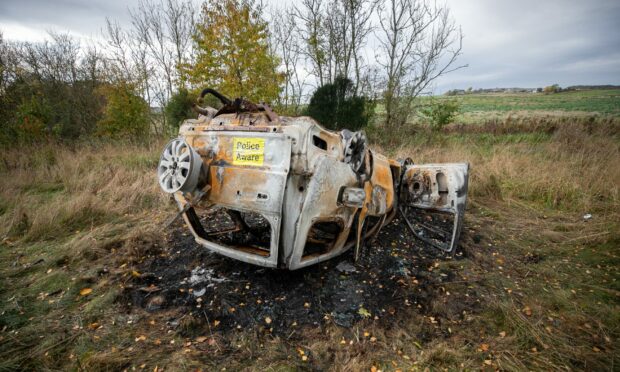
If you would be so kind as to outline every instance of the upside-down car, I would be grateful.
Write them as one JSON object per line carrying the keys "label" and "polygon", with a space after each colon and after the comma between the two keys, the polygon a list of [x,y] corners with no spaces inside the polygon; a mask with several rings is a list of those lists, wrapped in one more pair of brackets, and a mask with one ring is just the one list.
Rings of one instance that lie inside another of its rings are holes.
{"label": "upside-down car", "polygon": [[353,248],[356,260],[365,240],[373,236],[399,213],[416,238],[448,253],[454,253],[461,230],[467,195],[469,167],[467,163],[441,164],[415,164],[409,159],[401,161],[390,159],[370,149],[364,133],[345,130],[338,132],[327,130],[310,117],[280,117],[264,104],[254,104],[243,99],[231,100],[214,90],[205,88],[200,97],[211,94],[222,102],[221,109],[195,106],[199,118],[183,121],[178,137],[167,144],[158,163],[158,180],[162,189],[173,196],[188,227],[198,243],[215,252],[232,258],[261,266],[294,270],[326,260]]}

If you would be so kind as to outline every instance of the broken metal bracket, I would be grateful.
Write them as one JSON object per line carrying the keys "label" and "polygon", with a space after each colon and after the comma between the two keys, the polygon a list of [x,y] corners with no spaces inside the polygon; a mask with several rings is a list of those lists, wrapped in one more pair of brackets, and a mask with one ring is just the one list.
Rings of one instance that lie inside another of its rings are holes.
{"label": "broken metal bracket", "polygon": [[203,189],[196,192],[196,196],[185,204],[182,209],[165,223],[164,228],[168,228],[171,225],[181,216],[200,201],[207,193],[211,189],[210,185],[206,185]]}
{"label": "broken metal bracket", "polygon": [[[436,248],[445,252],[449,253],[453,251],[453,247],[451,245],[446,248],[446,247],[433,241],[433,240],[427,238],[418,233],[411,222],[407,217],[405,212],[403,210],[401,206],[398,209],[407,226],[414,236],[416,238],[423,242],[428,244]],[[422,225],[423,228],[430,230],[436,230],[436,228],[429,229],[429,227]],[[441,232],[445,237],[446,232]]]}

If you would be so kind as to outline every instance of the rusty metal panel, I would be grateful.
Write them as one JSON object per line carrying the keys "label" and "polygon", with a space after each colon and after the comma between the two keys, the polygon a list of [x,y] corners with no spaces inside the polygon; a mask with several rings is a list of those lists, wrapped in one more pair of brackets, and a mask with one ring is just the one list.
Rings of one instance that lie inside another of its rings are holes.
{"label": "rusty metal panel", "polygon": [[[285,258],[289,268],[295,269],[311,265],[338,255],[345,250],[344,246],[351,226],[356,209],[338,204],[338,195],[341,187],[356,185],[356,177],[348,165],[326,156],[318,159],[312,175],[303,194],[299,204],[293,203],[285,207],[286,231],[295,231],[294,238],[289,237],[288,241],[293,241],[291,250]],[[304,249],[311,226],[316,222],[335,219],[342,221],[343,229],[332,249],[322,255],[315,255],[303,258]]]}
{"label": "rusty metal panel", "polygon": [[[371,183],[373,187],[372,194],[375,196],[370,198],[371,206],[375,206],[377,207],[369,209],[369,215],[382,215],[390,211],[394,205],[394,192],[393,177],[388,158],[378,153],[372,152],[373,160],[373,169],[371,179]],[[385,203],[384,207],[377,205],[377,203]]]}
{"label": "rusty metal panel", "polygon": [[[278,263],[278,250],[282,217],[282,207],[288,173],[290,165],[291,143],[290,138],[280,133],[217,132],[205,132],[188,137],[196,150],[203,157],[205,164],[209,164],[208,175],[210,189],[206,199],[208,203],[227,207],[233,210],[258,212],[270,222],[272,240],[268,257],[258,257],[248,251],[247,247],[225,247],[200,237],[194,232],[198,242],[217,252],[233,258],[265,266],[276,267]],[[246,141],[263,143],[260,162],[244,162],[236,164],[236,156],[241,155],[234,146]]]}

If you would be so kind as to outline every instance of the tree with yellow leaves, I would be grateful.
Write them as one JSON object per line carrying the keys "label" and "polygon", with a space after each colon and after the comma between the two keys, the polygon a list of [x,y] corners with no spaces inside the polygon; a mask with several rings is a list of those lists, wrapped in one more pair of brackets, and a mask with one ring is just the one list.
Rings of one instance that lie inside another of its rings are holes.
{"label": "tree with yellow leaves", "polygon": [[271,102],[278,97],[285,76],[277,71],[279,60],[270,50],[268,42],[268,23],[260,16],[263,9],[252,0],[207,0],[203,5],[202,18],[198,25],[194,40],[197,53],[194,65],[189,67],[187,72],[192,83],[199,87],[212,87],[231,97],[242,97],[255,102]]}

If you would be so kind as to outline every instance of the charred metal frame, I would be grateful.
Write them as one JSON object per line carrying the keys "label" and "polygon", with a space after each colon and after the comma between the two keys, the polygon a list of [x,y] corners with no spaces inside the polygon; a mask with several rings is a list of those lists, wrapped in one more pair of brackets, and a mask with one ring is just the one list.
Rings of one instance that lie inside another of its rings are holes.
{"label": "charred metal frame", "polygon": [[[266,267],[297,269],[330,259],[354,247],[357,259],[363,241],[374,235],[400,211],[416,236],[448,252],[454,252],[461,228],[467,193],[468,164],[454,164],[414,165],[410,160],[399,162],[368,149],[363,132],[333,132],[325,129],[309,117],[279,117],[265,104],[258,105],[241,99],[231,100],[211,89],[205,89],[200,95],[213,94],[224,104],[221,109],[195,107],[199,118],[187,120],[180,126],[179,136],[165,147],[158,169],[159,181],[165,191],[173,194],[183,218],[198,243],[215,252],[242,261]],[[427,209],[454,215],[454,223],[449,242],[441,244],[427,238],[423,230],[414,227],[404,210],[422,211]],[[250,215],[259,217],[268,224],[270,242],[266,247],[213,237],[218,234],[254,234],[245,219]],[[235,226],[214,233],[205,230],[199,214],[205,212],[213,218],[215,210],[225,210]]]}

